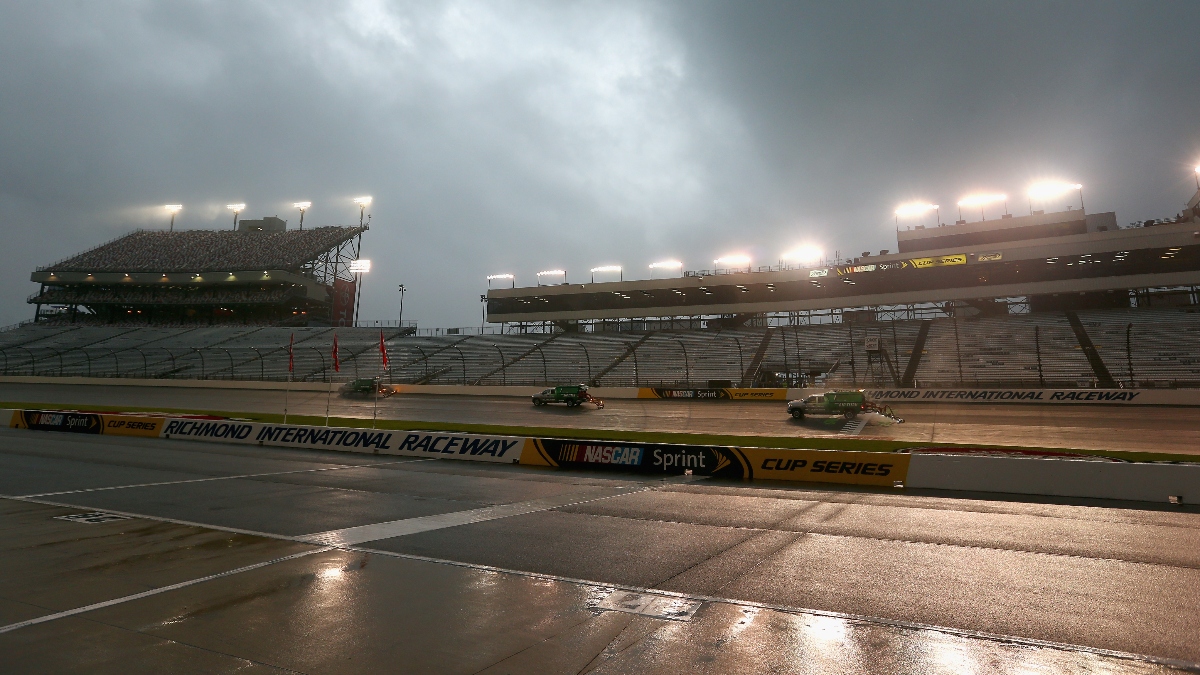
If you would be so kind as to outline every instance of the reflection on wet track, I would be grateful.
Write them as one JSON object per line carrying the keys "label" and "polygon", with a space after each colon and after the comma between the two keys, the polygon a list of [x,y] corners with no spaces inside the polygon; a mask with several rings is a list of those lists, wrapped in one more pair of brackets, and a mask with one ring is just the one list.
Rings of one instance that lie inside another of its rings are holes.
{"label": "reflection on wet track", "polygon": [[[306,673],[379,672],[520,673],[1180,673],[1200,658],[1200,515],[1196,508],[1122,504],[1022,503],[884,491],[777,485],[767,488],[708,480],[664,481],[623,474],[578,473],[253,447],[0,430],[0,550],[0,647],[6,672],[78,672],[283,670]],[[337,549],[313,546],[305,535],[353,532]],[[125,514],[127,519],[60,520],[60,516],[97,512]],[[26,621],[98,604],[103,607],[5,631]]]}

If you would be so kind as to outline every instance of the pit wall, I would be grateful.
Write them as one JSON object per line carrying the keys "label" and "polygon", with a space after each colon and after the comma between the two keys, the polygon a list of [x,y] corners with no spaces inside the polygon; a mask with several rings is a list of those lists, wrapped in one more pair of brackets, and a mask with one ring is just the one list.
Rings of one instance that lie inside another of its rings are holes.
{"label": "pit wall", "polygon": [[[1200,389],[1007,389],[985,388],[937,389],[868,389],[868,395],[879,402],[891,404],[926,403],[956,403],[1076,405],[1115,405],[1200,406]],[[594,387],[589,391],[599,399],[644,399],[784,402],[827,391],[823,389],[744,388]],[[331,385],[319,382],[264,382],[258,381],[18,376],[0,376],[0,383],[69,385],[74,386],[86,385],[181,388],[315,391],[326,392]],[[393,384],[397,394],[419,395],[490,396],[528,397],[546,388],[540,386],[437,385],[415,385]],[[342,382],[333,385],[336,392]]]}
{"label": "pit wall", "polygon": [[606,470],[666,476],[688,474],[738,480],[816,482],[875,486],[896,489],[910,488],[1180,503],[1200,503],[1200,464],[1166,464],[1121,462],[1092,458],[1014,456],[995,449],[974,454],[953,449],[915,449],[911,452],[863,452],[593,441],[548,438],[272,424],[199,416],[190,417],[92,413],[50,410],[0,409],[0,421],[7,416],[10,427],[33,430],[173,439],[512,464],[567,470]]}

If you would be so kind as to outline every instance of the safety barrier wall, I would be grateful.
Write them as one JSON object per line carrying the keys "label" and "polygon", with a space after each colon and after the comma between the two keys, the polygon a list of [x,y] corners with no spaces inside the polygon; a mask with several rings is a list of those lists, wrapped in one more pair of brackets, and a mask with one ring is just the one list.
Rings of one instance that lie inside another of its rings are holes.
{"label": "safety barrier wall", "polygon": [[167,438],[446,459],[508,463],[551,468],[629,471],[662,475],[694,474],[733,479],[798,481],[963,491],[1182,503],[1200,503],[1200,463],[1135,463],[1083,458],[959,455],[954,450],[916,449],[912,452],[867,452],[657,444],[333,427],[322,427],[248,422],[201,416],[170,417],[44,410],[0,410],[0,419],[8,414],[11,427],[48,431]]}
{"label": "safety barrier wall", "polygon": [[[865,389],[871,398],[888,404],[929,403],[1043,404],[1050,405],[1121,405],[1200,406],[1200,389],[1029,389],[963,388],[959,389]],[[226,380],[193,380],[20,376],[0,376],[0,383],[153,387],[178,387],[208,389],[248,389],[259,390],[328,391],[330,384],[317,382],[274,382]],[[589,391],[600,399],[645,399],[783,402],[823,392],[827,389],[673,388],[595,387]],[[393,385],[397,394],[413,395],[496,396],[527,397],[544,390],[539,386],[435,385]],[[333,383],[336,392],[343,383]]]}

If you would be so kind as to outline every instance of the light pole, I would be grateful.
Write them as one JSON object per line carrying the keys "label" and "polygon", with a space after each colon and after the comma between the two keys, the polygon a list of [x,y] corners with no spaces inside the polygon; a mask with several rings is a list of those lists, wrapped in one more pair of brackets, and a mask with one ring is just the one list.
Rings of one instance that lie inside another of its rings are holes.
{"label": "light pole", "polygon": [[364,226],[364,220],[365,208],[372,203],[372,196],[361,196],[353,199],[353,203],[359,205],[360,209],[360,227]]}
{"label": "light pole", "polygon": [[404,284],[399,284],[398,289],[401,296],[400,303],[399,328],[403,328],[403,316],[404,300],[404,296],[406,292],[406,288]]}
{"label": "light pole", "polygon": [[483,294],[480,295],[481,307],[481,327],[480,334],[483,335],[486,321],[486,310],[487,296]]}
{"label": "light pole", "polygon": [[491,288],[491,284],[493,280],[510,280],[512,284],[512,288],[515,288],[515,275],[511,274],[496,274],[492,275],[488,275],[486,278],[488,282],[489,289]]}
{"label": "light pole", "polygon": [[169,231],[173,231],[173,225],[175,216],[178,212],[182,210],[183,206],[180,204],[169,204],[164,207],[170,214],[170,224]]}
{"label": "light pole", "polygon": [[1196,181],[1196,185],[1198,190],[1200,190],[1200,166],[1195,167],[1194,177]]}
{"label": "light pole", "polygon": [[234,204],[228,204],[227,208],[233,212],[233,222],[234,230],[238,229],[237,228],[237,222],[240,211],[244,210],[246,206],[244,203],[238,203]]}
{"label": "light pole", "polygon": [[303,223],[305,211],[311,206],[311,202],[307,201],[303,201],[301,202],[297,202],[292,205],[300,210],[300,218],[299,229],[303,231]]}
{"label": "light pole", "polygon": [[350,262],[348,270],[352,273],[356,275],[356,300],[354,310],[353,325],[357,326],[357,318],[360,313],[361,294],[363,274],[369,273],[371,266],[371,261],[368,259],[358,259]]}

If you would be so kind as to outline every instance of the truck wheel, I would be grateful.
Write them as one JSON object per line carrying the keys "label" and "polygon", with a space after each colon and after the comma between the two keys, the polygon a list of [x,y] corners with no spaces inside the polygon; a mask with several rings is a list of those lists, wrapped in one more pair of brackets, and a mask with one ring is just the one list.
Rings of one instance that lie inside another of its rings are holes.
{"label": "truck wheel", "polygon": [[858,411],[855,409],[850,409],[845,412],[844,415],[846,419],[851,420],[856,419]]}
{"label": "truck wheel", "polygon": [[794,419],[801,420],[804,418],[804,412],[801,410],[795,410],[790,412],[791,415]]}

